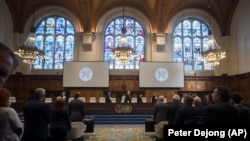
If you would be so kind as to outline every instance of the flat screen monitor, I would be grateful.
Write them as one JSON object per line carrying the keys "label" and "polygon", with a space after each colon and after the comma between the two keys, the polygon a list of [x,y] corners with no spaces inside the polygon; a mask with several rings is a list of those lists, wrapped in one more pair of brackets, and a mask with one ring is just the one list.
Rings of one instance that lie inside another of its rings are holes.
{"label": "flat screen monitor", "polygon": [[140,63],[139,76],[139,87],[158,88],[168,88],[166,87],[173,88],[177,88],[184,87],[184,68],[183,63],[175,63],[155,62],[142,62]]}
{"label": "flat screen monitor", "polygon": [[109,87],[109,67],[108,62],[66,62],[64,63],[63,76],[63,87]]}

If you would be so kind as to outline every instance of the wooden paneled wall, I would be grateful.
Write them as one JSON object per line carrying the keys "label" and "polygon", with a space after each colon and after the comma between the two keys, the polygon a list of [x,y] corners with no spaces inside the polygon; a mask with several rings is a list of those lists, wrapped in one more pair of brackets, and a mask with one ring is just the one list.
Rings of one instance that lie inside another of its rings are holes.
{"label": "wooden paneled wall", "polygon": [[212,77],[204,76],[185,76],[185,83],[183,88],[139,88],[139,75],[131,76],[122,76],[116,75],[110,76],[109,88],[63,88],[63,75],[11,75],[6,83],[4,87],[8,88],[11,92],[13,96],[16,96],[17,100],[21,101],[21,102],[26,100],[35,88],[41,87],[46,89],[48,95],[54,97],[61,94],[62,91],[66,91],[71,98],[75,92],[80,91],[82,96],[86,97],[86,101],[88,102],[89,98],[93,96],[97,98],[104,96],[106,91],[113,91],[111,92],[120,91],[124,91],[124,94],[127,90],[134,91],[143,91],[148,103],[151,102],[151,97],[155,91],[159,95],[164,95],[169,102],[171,100],[171,96],[176,93],[180,94],[181,93],[202,93],[212,91],[216,86],[221,85],[226,85],[230,87],[232,92],[243,93],[245,101],[250,101],[250,73],[243,74],[231,76],[210,76]]}

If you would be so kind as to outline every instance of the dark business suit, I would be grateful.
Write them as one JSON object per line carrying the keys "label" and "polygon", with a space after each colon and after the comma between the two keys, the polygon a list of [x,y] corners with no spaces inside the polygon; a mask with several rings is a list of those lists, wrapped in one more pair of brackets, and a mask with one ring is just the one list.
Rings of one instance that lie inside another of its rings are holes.
{"label": "dark business suit", "polygon": [[52,110],[52,118],[50,126],[50,133],[53,138],[53,140],[58,141],[66,141],[67,139],[67,134],[70,129],[71,131],[71,123],[69,117],[68,111],[64,109],[62,110]]}
{"label": "dark business suit", "polygon": [[174,103],[170,103],[168,106],[167,116],[168,124],[173,124],[176,114],[176,113],[179,108],[183,106],[180,102],[175,103],[177,102],[173,102]]}
{"label": "dark business suit", "polygon": [[142,98],[140,95],[137,97],[137,103],[143,103]]}
{"label": "dark business suit", "polygon": [[130,94],[126,94],[124,101],[124,103],[131,103],[131,98]]}
{"label": "dark business suit", "polygon": [[107,94],[105,98],[105,103],[112,103],[111,98],[109,94]]}
{"label": "dark business suit", "polygon": [[45,141],[48,136],[48,124],[50,123],[51,117],[51,109],[49,105],[39,100],[35,99],[28,101],[24,106],[23,112],[24,116],[24,130],[23,141]]}
{"label": "dark business suit", "polygon": [[76,98],[70,102],[69,105],[69,113],[71,121],[83,121],[83,120],[85,116],[85,109],[84,102],[80,100],[77,98]]}
{"label": "dark business suit", "polygon": [[156,103],[154,107],[154,119],[155,123],[157,123],[161,121],[167,121],[167,116],[166,118],[167,112],[168,108],[167,110],[167,104],[163,103],[163,101],[159,101],[161,102]]}
{"label": "dark business suit", "polygon": [[157,101],[157,100],[156,96],[152,96],[152,103],[156,103]]}
{"label": "dark business suit", "polygon": [[226,103],[221,103],[223,102],[219,103],[218,103],[210,105],[206,108],[205,113],[205,119],[209,121],[206,122],[209,124],[239,124],[240,122],[240,115],[238,110],[233,105]]}
{"label": "dark business suit", "polygon": [[245,106],[241,104],[235,104],[234,106],[238,109],[240,117],[240,124],[248,124],[249,126],[250,123],[250,119],[249,121],[250,117],[250,108]]}
{"label": "dark business suit", "polygon": [[177,110],[174,122],[173,124],[190,124],[188,123],[186,122],[188,121],[195,117],[201,116],[202,113],[201,112],[197,107],[193,107],[192,105],[186,105],[182,107]]}

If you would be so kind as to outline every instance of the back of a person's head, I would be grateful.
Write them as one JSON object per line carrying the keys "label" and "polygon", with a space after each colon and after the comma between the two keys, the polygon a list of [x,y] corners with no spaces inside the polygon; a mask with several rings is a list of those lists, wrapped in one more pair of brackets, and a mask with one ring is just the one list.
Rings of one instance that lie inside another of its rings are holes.
{"label": "back of a person's head", "polygon": [[195,96],[193,99],[193,104],[196,105],[200,104],[201,102],[201,98],[199,96]]}
{"label": "back of a person's head", "polygon": [[163,102],[164,100],[164,96],[162,95],[159,96],[159,101]]}
{"label": "back of a person's head", "polygon": [[184,96],[184,104],[187,105],[192,105],[193,101],[193,96],[189,95],[185,95],[187,96]]}
{"label": "back of a person's head", "polygon": [[37,88],[36,90],[35,88],[34,95],[34,99],[38,99],[41,100],[45,98],[45,89],[43,88]]}
{"label": "back of a person's head", "polygon": [[80,92],[76,92],[78,93],[75,93],[74,98],[76,99],[80,97]]}
{"label": "back of a person's head", "polygon": [[239,104],[241,103],[243,99],[241,95],[239,94],[233,94],[232,96],[231,94],[231,99],[232,99],[234,103]]}
{"label": "back of a person's head", "polygon": [[10,91],[4,88],[0,88],[0,107],[5,107],[9,106],[8,103],[9,103],[10,95]]}
{"label": "back of a person's head", "polygon": [[3,57],[5,57],[10,56],[13,60],[13,67],[12,72],[15,70],[18,65],[18,61],[16,57],[15,58],[15,54],[11,51],[9,47],[8,47],[4,44],[0,42],[0,58]]}
{"label": "back of a person's head", "polygon": [[220,95],[221,99],[221,103],[222,102],[228,103],[230,99],[231,93],[229,87],[225,86],[218,86],[217,89],[217,94]]}
{"label": "back of a person's head", "polygon": [[180,100],[180,96],[178,94],[174,94],[172,97],[172,101],[175,102],[179,102]]}
{"label": "back of a person's head", "polygon": [[55,101],[54,106],[55,111],[56,110],[60,110],[64,109],[64,105],[65,107],[64,102],[64,101],[62,97],[58,96]]}

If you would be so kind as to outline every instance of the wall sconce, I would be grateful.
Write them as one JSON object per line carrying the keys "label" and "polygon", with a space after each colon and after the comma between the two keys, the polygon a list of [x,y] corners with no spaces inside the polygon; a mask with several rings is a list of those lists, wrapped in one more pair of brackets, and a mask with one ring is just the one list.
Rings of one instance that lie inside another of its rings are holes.
{"label": "wall sconce", "polygon": [[166,43],[166,34],[164,34],[154,33],[153,35],[153,39],[156,43],[157,48],[164,48],[164,47]]}
{"label": "wall sconce", "polygon": [[153,39],[152,37],[153,41],[157,42],[156,41],[156,33],[153,33]]}
{"label": "wall sconce", "polygon": [[96,38],[95,32],[89,33],[85,33],[83,32],[82,34],[83,44],[92,44],[92,43]]}
{"label": "wall sconce", "polygon": [[82,33],[82,37],[83,49],[86,51],[91,51],[92,49],[92,44],[93,42],[96,38],[96,36],[94,32],[90,32],[86,33]]}
{"label": "wall sconce", "polygon": [[92,41],[95,41],[96,37],[96,36],[95,32],[92,32]]}

